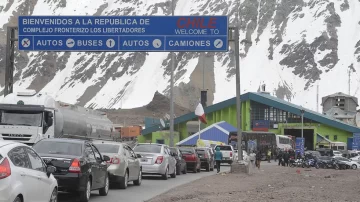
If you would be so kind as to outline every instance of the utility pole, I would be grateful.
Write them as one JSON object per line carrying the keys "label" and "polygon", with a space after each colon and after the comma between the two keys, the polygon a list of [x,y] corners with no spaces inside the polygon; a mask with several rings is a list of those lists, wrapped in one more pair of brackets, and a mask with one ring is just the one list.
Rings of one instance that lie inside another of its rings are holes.
{"label": "utility pole", "polygon": [[348,72],[348,95],[350,95],[350,86],[351,80],[350,73],[351,75],[351,70],[349,67]]}
{"label": "utility pole", "polygon": [[[172,147],[174,146],[174,88],[174,79],[175,61],[175,53],[173,52],[171,52],[171,69],[170,88],[170,142],[169,146]],[[171,4],[172,16],[174,16],[174,9],[175,5],[174,4],[174,0],[171,0]]]}
{"label": "utility pole", "polygon": [[236,22],[235,29],[235,54],[236,74],[236,97],[237,117],[237,130],[238,138],[237,136],[238,142],[238,161],[241,162],[243,161],[242,142],[242,138],[241,113],[241,97],[240,99],[241,94],[241,90],[240,71],[240,42],[240,33],[239,29],[241,28],[241,18],[239,22],[240,14],[239,16],[240,8],[240,1],[238,0],[236,5],[236,9],[235,24]]}
{"label": "utility pole", "polygon": [[302,124],[301,131],[301,138],[303,138],[303,134],[304,124],[303,119],[305,110],[303,109],[300,110],[301,114],[301,120]]}

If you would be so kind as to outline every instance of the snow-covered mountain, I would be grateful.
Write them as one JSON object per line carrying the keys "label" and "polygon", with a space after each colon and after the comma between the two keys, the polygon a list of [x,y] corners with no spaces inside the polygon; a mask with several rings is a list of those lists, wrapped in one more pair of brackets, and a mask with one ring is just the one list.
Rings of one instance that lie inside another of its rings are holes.
{"label": "snow-covered mountain", "polygon": [[[320,97],[340,91],[348,93],[349,69],[351,86],[350,94],[358,97],[360,84],[359,75],[360,67],[360,2],[356,0],[242,0],[239,8],[236,0],[176,0],[175,15],[229,15],[230,25],[234,25],[236,11],[240,11],[241,42],[241,93],[257,90],[260,84],[265,83],[268,91],[277,96],[312,109],[316,110],[316,87],[318,84]],[[70,103],[77,103],[88,107],[103,108],[132,108],[149,104],[157,90],[168,96],[170,73],[170,53],[91,53],[17,52],[14,90],[28,88],[50,93],[59,100]],[[16,25],[18,15],[171,15],[171,0],[0,0],[0,92],[4,87],[5,30],[7,25]],[[235,96],[235,72],[233,51],[226,53],[178,53],[176,59],[175,86],[176,103],[191,109],[198,100],[204,81],[205,89],[208,89],[208,104],[215,103]]]}

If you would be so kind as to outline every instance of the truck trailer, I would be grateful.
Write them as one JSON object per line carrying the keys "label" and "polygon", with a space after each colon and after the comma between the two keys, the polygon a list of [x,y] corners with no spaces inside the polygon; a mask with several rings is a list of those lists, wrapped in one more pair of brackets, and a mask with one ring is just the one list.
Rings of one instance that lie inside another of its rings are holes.
{"label": "truck trailer", "polygon": [[43,93],[38,93],[34,90],[28,90],[9,94],[0,102],[0,139],[16,141],[30,145],[32,145],[45,138],[66,138],[89,139],[97,139],[112,140],[116,132],[113,127],[113,124],[104,113],[99,111],[55,101],[51,96]]}

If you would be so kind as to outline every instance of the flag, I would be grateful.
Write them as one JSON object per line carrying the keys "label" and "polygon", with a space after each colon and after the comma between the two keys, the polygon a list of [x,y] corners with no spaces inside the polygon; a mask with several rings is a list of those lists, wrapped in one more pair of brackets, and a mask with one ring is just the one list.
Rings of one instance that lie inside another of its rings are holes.
{"label": "flag", "polygon": [[205,113],[202,105],[200,104],[202,103],[199,103],[195,110],[195,115],[197,115],[199,119],[202,123],[207,124]]}

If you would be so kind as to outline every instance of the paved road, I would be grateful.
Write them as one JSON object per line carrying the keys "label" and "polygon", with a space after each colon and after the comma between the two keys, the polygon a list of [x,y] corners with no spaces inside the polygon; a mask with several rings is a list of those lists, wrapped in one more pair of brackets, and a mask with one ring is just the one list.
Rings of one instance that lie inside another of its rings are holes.
{"label": "paved road", "polygon": [[[171,178],[165,181],[156,176],[152,177],[144,177],[141,186],[133,186],[131,182],[126,190],[114,189],[110,189],[108,196],[103,197],[98,195],[98,191],[93,191],[91,197],[90,202],[116,202],[121,201],[138,202],[142,202],[150,199],[173,188],[186,183],[208,176],[216,174],[216,171],[211,172],[207,172],[203,170],[199,173],[188,173],[184,175],[178,175],[175,179]],[[78,197],[65,193],[59,193],[59,202],[76,202]],[[226,165],[222,165],[221,171],[226,172],[230,170],[230,166]]]}

